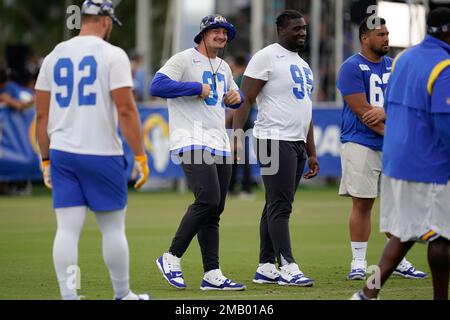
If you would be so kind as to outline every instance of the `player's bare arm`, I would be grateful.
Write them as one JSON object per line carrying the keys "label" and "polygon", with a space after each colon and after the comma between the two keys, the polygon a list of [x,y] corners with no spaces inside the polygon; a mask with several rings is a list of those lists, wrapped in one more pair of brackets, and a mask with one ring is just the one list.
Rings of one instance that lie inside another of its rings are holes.
{"label": "player's bare arm", "polygon": [[50,173],[50,164],[49,153],[50,141],[47,130],[48,126],[48,122],[50,105],[51,93],[47,91],[36,90],[36,133],[38,141],[42,162],[42,166],[41,168],[43,173],[44,183],[47,188],[51,189],[52,185]]}
{"label": "player's bare arm", "polygon": [[124,88],[120,88],[112,91],[112,97],[117,108],[118,112],[120,126],[123,134],[127,142],[130,146],[132,150],[135,155],[144,155],[144,149],[142,143],[142,135],[140,122],[140,118],[133,96],[132,89],[128,87]]}
{"label": "player's bare arm", "polygon": [[36,131],[40,152],[43,159],[49,159],[49,152],[50,140],[47,131],[48,124],[49,110],[51,96],[51,92],[38,90],[36,92]]}
{"label": "player's bare arm", "polygon": [[149,174],[148,161],[142,142],[143,141],[142,136],[140,117],[136,106],[133,93],[131,87],[127,87],[121,88],[112,91],[111,94],[118,111],[119,121],[120,126],[125,139],[129,145],[135,156],[134,163],[134,174],[139,174],[139,177],[134,187],[139,190],[147,181]]}
{"label": "player's bare arm", "polygon": [[236,130],[243,128],[248,118],[252,105],[254,105],[256,101],[256,98],[266,83],[266,81],[255,79],[250,77],[244,76],[242,82],[241,86],[241,90],[245,99],[242,105],[236,112],[234,116],[233,123],[233,127],[235,136],[233,147],[233,151],[238,160],[241,160],[239,155],[243,149],[242,141],[243,137],[242,135],[238,135]]}
{"label": "player's bare arm", "polygon": [[233,121],[236,110],[234,109],[228,109],[226,115],[225,119],[225,123],[227,128],[232,128],[233,124]]}
{"label": "player's bare arm", "polygon": [[[343,97],[349,106],[352,112],[360,119],[364,122],[363,117],[366,113],[375,109],[382,109],[380,108],[374,107],[368,103],[366,97],[364,93],[358,93],[350,95]],[[365,123],[367,127],[368,127],[373,131],[378,134],[384,136],[384,130],[385,124],[381,121],[374,125]],[[384,114],[384,109],[383,112]]]}
{"label": "player's bare arm", "polygon": [[308,133],[306,147],[306,149],[308,157],[308,163],[309,171],[304,176],[305,179],[311,179],[315,177],[316,177],[320,170],[319,162],[318,161],[316,151],[314,136],[314,128],[313,123],[311,120],[310,127]]}
{"label": "player's bare arm", "polygon": [[254,105],[256,101],[256,98],[266,83],[265,81],[244,76],[242,81],[241,90],[245,98],[245,101],[237,111],[234,117],[233,126],[233,130],[241,129],[243,128],[248,118],[252,105]]}

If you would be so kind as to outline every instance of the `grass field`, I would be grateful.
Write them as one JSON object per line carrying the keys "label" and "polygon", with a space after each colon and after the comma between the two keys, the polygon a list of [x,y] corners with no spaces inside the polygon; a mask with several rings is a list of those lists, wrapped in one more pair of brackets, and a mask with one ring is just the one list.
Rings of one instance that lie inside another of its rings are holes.
{"label": "grass field", "polygon": [[[199,290],[202,274],[200,252],[195,238],[182,261],[183,270],[188,289],[180,292],[172,288],[161,277],[154,262],[168,247],[185,209],[192,200],[191,194],[165,193],[142,193],[130,192],[127,222],[127,234],[130,248],[132,289],[136,292],[150,292],[156,300],[196,299],[297,300],[323,299],[330,300],[347,299],[364,284],[360,282],[350,282],[345,279],[351,258],[349,245],[347,221],[351,203],[349,199],[337,197],[335,188],[319,189],[301,188],[297,194],[290,226],[294,255],[302,270],[317,282],[313,288],[303,288],[254,285],[251,281],[258,262],[258,224],[264,196],[262,192],[258,192],[255,201],[229,199],[222,217],[220,252],[222,269],[226,275],[247,285],[247,292],[223,292],[205,293]],[[60,299],[53,267],[51,250],[56,225],[49,192],[38,188],[31,197],[0,197],[0,299]],[[87,220],[80,240],[79,263],[81,270],[81,294],[88,299],[111,299],[113,295],[107,271],[101,256],[101,235],[96,225],[94,216],[90,215]],[[381,295],[381,299],[432,299],[432,279],[418,280],[407,280],[393,277],[389,280]],[[373,230],[368,249],[368,264],[377,264],[386,238],[378,232],[378,201],[374,211]],[[417,244],[407,256],[420,270],[429,271],[426,261],[426,246]]]}

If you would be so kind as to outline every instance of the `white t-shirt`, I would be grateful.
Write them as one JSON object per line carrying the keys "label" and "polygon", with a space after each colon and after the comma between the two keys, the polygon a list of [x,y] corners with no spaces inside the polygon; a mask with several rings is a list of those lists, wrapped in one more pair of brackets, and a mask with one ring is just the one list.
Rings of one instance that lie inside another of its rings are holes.
{"label": "white t-shirt", "polygon": [[125,52],[121,49],[110,44],[97,36],[79,36],[61,43],[45,58],[36,83],[36,90],[51,91],[51,97],[48,127],[48,133],[51,141],[50,148],[56,150],[79,154],[106,156],[123,155],[123,149],[121,140],[118,134],[118,114],[111,95],[111,91],[121,88],[133,86],[130,62]]}
{"label": "white t-shirt", "polygon": [[231,70],[228,64],[220,58],[211,59],[212,68],[207,58],[195,49],[191,48],[173,56],[158,72],[164,74],[174,81],[183,82],[198,82],[213,85],[214,81],[213,73],[217,71],[216,81],[218,89],[214,90],[214,96],[204,100],[196,96],[186,96],[168,100],[170,135],[170,150],[177,151],[195,148],[205,148],[212,149],[221,154],[231,152],[230,142],[225,129],[225,114],[224,95],[229,91],[239,90],[234,81]]}
{"label": "white t-shirt", "polygon": [[251,78],[267,81],[257,98],[258,113],[254,128],[254,136],[259,139],[269,139],[289,141],[306,141],[308,132],[312,118],[312,102],[311,98],[313,89],[313,74],[308,64],[295,52],[289,51],[276,43],[270,45],[256,53],[249,63],[244,75]]}

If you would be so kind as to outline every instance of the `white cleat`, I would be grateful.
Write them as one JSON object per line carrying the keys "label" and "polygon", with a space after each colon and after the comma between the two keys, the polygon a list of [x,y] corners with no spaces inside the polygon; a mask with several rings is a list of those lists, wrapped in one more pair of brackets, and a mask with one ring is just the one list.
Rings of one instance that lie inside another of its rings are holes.
{"label": "white cleat", "polygon": [[379,298],[372,298],[372,299],[365,296],[362,290],[361,290],[357,292],[349,299],[352,300],[357,300],[361,301],[368,300],[379,300]]}
{"label": "white cleat", "polygon": [[182,290],[186,288],[186,285],[183,276],[180,263],[181,263],[181,259],[169,253],[164,253],[163,256],[159,257],[156,261],[157,266],[165,280],[172,286],[178,289]]}
{"label": "white cleat", "polygon": [[135,300],[151,300],[151,299],[150,295],[146,294],[136,294],[130,291],[125,297],[121,298],[115,298],[116,301]]}
{"label": "white cleat", "polygon": [[260,284],[277,284],[280,279],[281,274],[274,264],[268,263],[267,263],[258,267],[255,274],[253,279],[253,283]]}
{"label": "white cleat", "polygon": [[366,278],[367,266],[367,261],[365,260],[359,260],[353,259],[351,265],[351,269],[347,277],[348,280],[363,280]]}
{"label": "white cleat", "polygon": [[310,278],[305,276],[296,263],[291,263],[286,265],[285,265],[280,268],[280,277],[278,283],[279,285],[288,286],[313,287],[314,283],[314,280]]}
{"label": "white cleat", "polygon": [[428,277],[427,273],[417,270],[415,268],[410,262],[405,259],[403,259],[401,263],[397,266],[393,273],[395,275],[403,277],[409,279],[423,279]]}
{"label": "white cleat", "polygon": [[244,291],[246,288],[243,284],[236,283],[229,279],[224,276],[223,275],[220,269],[215,269],[217,270],[212,270],[206,273],[205,274],[203,279],[201,285],[200,289],[204,291]]}

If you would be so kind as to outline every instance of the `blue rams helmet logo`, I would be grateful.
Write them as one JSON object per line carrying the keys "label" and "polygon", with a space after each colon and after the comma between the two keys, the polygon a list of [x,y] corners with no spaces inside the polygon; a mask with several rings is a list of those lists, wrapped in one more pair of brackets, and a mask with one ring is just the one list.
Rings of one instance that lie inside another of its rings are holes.
{"label": "blue rams helmet logo", "polygon": [[231,42],[235,38],[236,30],[234,26],[226,20],[226,18],[221,15],[216,14],[214,15],[210,15],[203,18],[200,24],[200,30],[194,39],[194,42],[198,44],[202,41],[202,36],[206,31],[217,28],[223,28],[227,30],[228,34],[228,38],[227,42]]}

